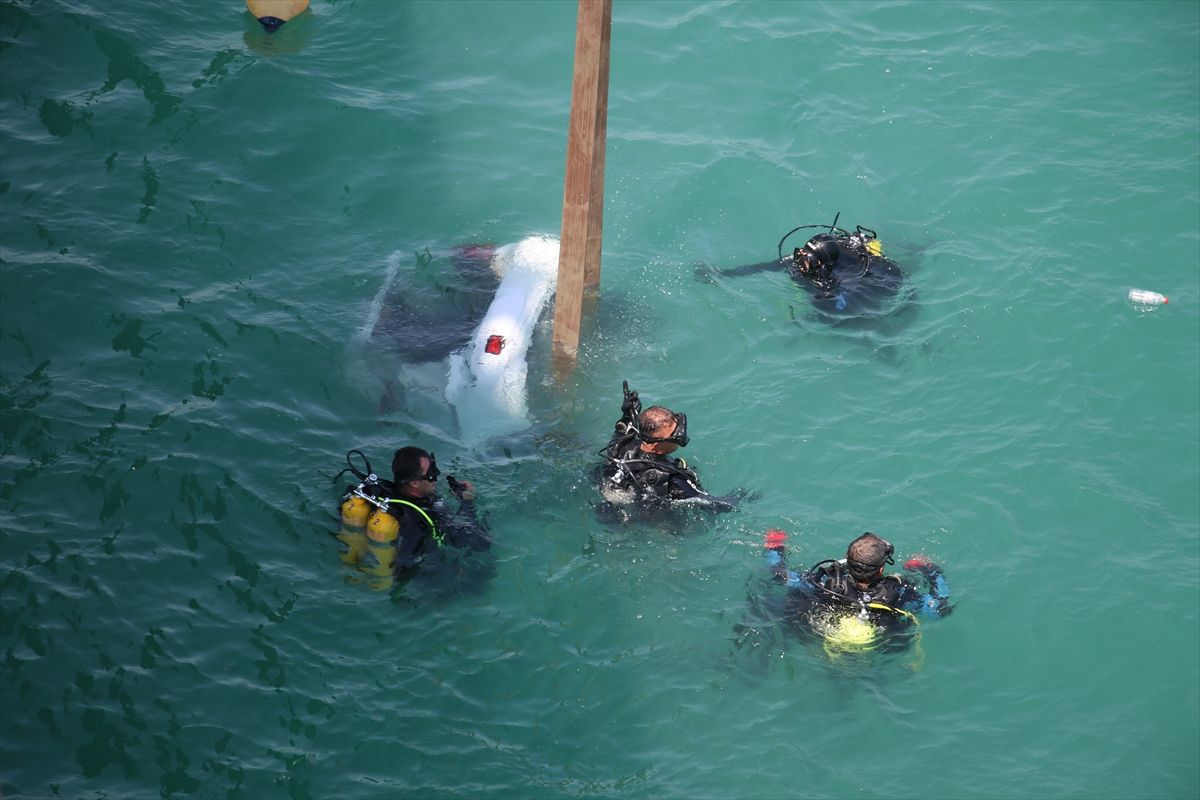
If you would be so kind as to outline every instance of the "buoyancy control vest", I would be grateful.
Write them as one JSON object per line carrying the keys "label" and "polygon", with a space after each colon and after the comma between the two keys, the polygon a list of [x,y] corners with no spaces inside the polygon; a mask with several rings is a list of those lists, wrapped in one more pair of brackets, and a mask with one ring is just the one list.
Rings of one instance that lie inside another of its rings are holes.
{"label": "buoyancy control vest", "polygon": [[807,573],[811,582],[818,590],[821,596],[832,603],[842,605],[880,626],[891,627],[912,620],[912,614],[900,608],[904,584],[898,575],[886,575],[867,588],[861,587],[850,573],[844,561],[831,560],[818,563]]}
{"label": "buoyancy control vest", "polygon": [[641,441],[633,431],[625,435],[615,437],[603,452],[605,459],[603,478],[606,483],[617,489],[631,489],[641,495],[648,495],[666,500],[703,494],[697,473],[689,468],[684,460],[645,452],[640,447]]}

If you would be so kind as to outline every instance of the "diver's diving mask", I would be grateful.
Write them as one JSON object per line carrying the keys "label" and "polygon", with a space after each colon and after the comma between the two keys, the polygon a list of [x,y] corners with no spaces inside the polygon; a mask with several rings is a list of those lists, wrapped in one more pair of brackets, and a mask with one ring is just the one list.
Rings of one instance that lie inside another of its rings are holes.
{"label": "diver's diving mask", "polygon": [[649,444],[670,443],[676,444],[681,447],[686,447],[689,441],[687,430],[687,419],[686,414],[671,412],[675,422],[675,428],[669,436],[663,437],[656,437],[648,436],[643,434],[641,438],[645,442]]}
{"label": "diver's diving mask", "polygon": [[880,563],[874,564],[863,562],[847,557],[846,563],[852,576],[857,580],[866,581],[876,577],[882,570],[885,565],[894,565],[894,547],[891,542],[885,539],[878,537],[886,546],[884,557]]}
{"label": "diver's diving mask", "polygon": [[436,462],[436,458],[434,453],[430,452],[428,457],[429,459],[429,467],[424,475],[419,475],[406,479],[409,481],[423,480],[432,482],[436,482],[440,472]]}

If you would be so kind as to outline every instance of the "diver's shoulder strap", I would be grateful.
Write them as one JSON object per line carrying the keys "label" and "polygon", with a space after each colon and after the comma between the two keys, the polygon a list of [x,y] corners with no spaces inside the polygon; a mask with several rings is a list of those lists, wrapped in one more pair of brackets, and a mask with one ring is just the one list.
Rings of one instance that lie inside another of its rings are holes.
{"label": "diver's shoulder strap", "polygon": [[443,536],[438,530],[431,516],[422,508],[416,504],[404,499],[396,498],[388,498],[385,502],[389,504],[395,503],[406,506],[413,509],[426,521],[430,528],[431,534],[440,547],[443,543]]}
{"label": "diver's shoulder strap", "polygon": [[636,431],[626,426],[624,422],[619,421],[616,425],[616,430],[606,445],[597,453],[608,459],[615,460],[619,458],[621,453],[625,450],[628,444],[636,439]]}
{"label": "diver's shoulder strap", "polygon": [[806,574],[811,577],[816,577],[820,575],[825,575],[831,577],[836,577],[840,571],[841,563],[835,559],[827,559],[817,563],[808,569]]}
{"label": "diver's shoulder strap", "polygon": [[867,603],[867,607],[871,609],[885,611],[907,619],[915,625],[919,626],[919,620],[914,614],[904,609],[895,607],[879,601],[872,601]]}

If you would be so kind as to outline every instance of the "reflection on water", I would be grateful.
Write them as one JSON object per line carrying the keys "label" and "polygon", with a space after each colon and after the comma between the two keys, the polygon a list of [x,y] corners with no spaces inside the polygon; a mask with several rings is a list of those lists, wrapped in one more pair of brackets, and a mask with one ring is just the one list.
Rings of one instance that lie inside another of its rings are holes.
{"label": "reflection on water", "polygon": [[308,47],[320,22],[312,12],[305,12],[290,20],[274,31],[269,32],[249,13],[244,14],[245,24],[243,34],[243,41],[248,48],[258,54],[268,58],[301,53]]}

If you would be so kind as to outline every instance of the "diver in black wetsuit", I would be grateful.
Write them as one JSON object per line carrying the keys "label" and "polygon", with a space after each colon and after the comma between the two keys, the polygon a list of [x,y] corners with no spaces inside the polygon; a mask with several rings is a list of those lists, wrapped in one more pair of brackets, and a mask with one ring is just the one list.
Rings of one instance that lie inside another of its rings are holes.
{"label": "diver in black wetsuit", "polygon": [[786,620],[804,632],[813,632],[825,638],[826,649],[857,645],[866,650],[879,633],[902,632],[915,627],[918,616],[941,617],[951,613],[949,585],[940,567],[920,555],[905,561],[904,568],[923,577],[923,588],[905,576],[884,573],[884,565],[894,563],[892,544],[873,533],[865,533],[850,543],[845,560],[824,560],[801,574],[788,568],[786,562],[786,533],[772,528],[766,535],[767,563],[775,582],[789,587],[785,610]]}
{"label": "diver in black wetsuit", "polygon": [[[836,216],[833,225],[804,225],[787,232],[778,244],[778,260],[717,271],[719,275],[736,276],[771,270],[784,269],[810,296],[814,306],[820,314],[831,321],[865,315],[877,315],[888,312],[893,301],[905,287],[905,276],[899,265],[884,256],[882,245],[873,230],[857,226],[854,233],[838,228]],[[792,234],[806,228],[823,228],[826,232],[817,234],[786,256],[783,252],[783,244]]]}
{"label": "diver in black wetsuit", "polygon": [[702,488],[697,473],[682,459],[668,457],[689,442],[686,415],[674,412],[662,406],[654,406],[643,411],[637,392],[629,390],[627,381],[623,383],[624,395],[622,415],[608,444],[599,452],[606,460],[597,470],[603,501],[597,509],[601,517],[628,520],[630,506],[640,510],[669,508],[678,505],[693,506],[714,512],[733,511],[741,500],[751,498],[747,490],[739,489],[724,497],[713,496]]}
{"label": "diver in black wetsuit", "polygon": [[[393,579],[403,580],[411,577],[431,559],[439,556],[445,561],[447,550],[486,552],[490,550],[492,541],[485,524],[479,520],[475,507],[475,486],[469,481],[458,481],[451,475],[446,476],[451,491],[461,502],[457,513],[451,512],[446,502],[436,495],[436,483],[440,473],[434,455],[420,448],[410,446],[396,450],[392,463],[393,481],[382,480],[370,473],[369,462],[365,473],[350,467],[363,481],[357,486],[347,487],[342,504],[343,529],[337,536],[347,547],[343,561],[376,578],[373,588],[390,588]],[[491,577],[491,564],[485,564],[472,579],[480,584]]]}
{"label": "diver in black wetsuit", "polygon": [[433,455],[417,447],[405,447],[396,451],[392,464],[395,493],[388,508],[399,518],[399,535],[396,541],[395,574],[400,577],[412,574],[431,550],[447,546],[478,551],[490,550],[492,542],[489,533],[478,518],[474,504],[475,488],[469,481],[458,481],[447,475],[451,491],[461,501],[458,512],[452,514],[444,501],[436,495],[436,482],[440,473]]}

